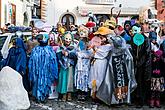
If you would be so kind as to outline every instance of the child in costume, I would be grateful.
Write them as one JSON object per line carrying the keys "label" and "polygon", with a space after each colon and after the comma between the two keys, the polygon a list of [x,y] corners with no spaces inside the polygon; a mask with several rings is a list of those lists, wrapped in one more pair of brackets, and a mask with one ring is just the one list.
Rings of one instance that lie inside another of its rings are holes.
{"label": "child in costume", "polygon": [[78,32],[80,37],[78,46],[76,50],[77,59],[77,63],[75,69],[75,77],[74,75],[75,80],[73,81],[75,81],[75,85],[76,89],[80,90],[78,92],[78,100],[80,100],[84,101],[86,96],[85,95],[88,91],[88,85],[90,65],[90,60],[92,53],[91,51],[87,49],[88,41],[88,28],[84,27],[85,26],[80,26],[78,30],[79,30]]}
{"label": "child in costume", "polygon": [[51,90],[51,86],[58,77],[58,67],[56,55],[51,46],[48,46],[48,40],[49,38],[47,34],[39,34],[37,39],[39,43],[39,45],[33,48],[33,49],[30,56],[29,63],[28,68],[29,66],[29,78],[31,82],[32,86],[32,95],[36,98],[37,102],[45,102]]}
{"label": "child in costume", "polygon": [[74,80],[74,71],[75,61],[76,57],[73,43],[73,36],[70,32],[66,32],[63,36],[63,41],[64,41],[63,45],[60,46],[57,50],[57,54],[59,62],[60,67],[59,74],[59,78],[57,87],[57,91],[61,94],[62,94],[62,99],[63,101],[70,100],[68,101],[72,100],[71,93],[74,92],[74,84],[73,86]]}

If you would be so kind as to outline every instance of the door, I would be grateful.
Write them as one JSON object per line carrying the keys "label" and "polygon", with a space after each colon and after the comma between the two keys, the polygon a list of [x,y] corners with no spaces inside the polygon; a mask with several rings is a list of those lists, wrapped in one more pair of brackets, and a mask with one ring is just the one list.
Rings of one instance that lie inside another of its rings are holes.
{"label": "door", "polygon": [[65,14],[62,18],[61,23],[62,21],[63,26],[65,26],[68,32],[70,29],[70,25],[74,25],[75,24],[75,20],[73,16],[70,14]]}

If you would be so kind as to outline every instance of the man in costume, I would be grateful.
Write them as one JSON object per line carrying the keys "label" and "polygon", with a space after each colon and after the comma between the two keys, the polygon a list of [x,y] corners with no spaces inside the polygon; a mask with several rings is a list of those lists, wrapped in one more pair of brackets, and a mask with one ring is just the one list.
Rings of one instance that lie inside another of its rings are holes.
{"label": "man in costume", "polygon": [[50,92],[51,88],[51,86],[58,77],[58,66],[57,62],[56,55],[51,46],[48,46],[48,38],[49,40],[48,34],[39,34],[37,37],[37,39],[39,43],[39,45],[33,48],[33,49],[30,56],[29,63],[28,68],[29,66],[29,78],[31,82],[32,86],[32,95],[36,98],[37,102],[42,102],[46,101],[47,98]]}

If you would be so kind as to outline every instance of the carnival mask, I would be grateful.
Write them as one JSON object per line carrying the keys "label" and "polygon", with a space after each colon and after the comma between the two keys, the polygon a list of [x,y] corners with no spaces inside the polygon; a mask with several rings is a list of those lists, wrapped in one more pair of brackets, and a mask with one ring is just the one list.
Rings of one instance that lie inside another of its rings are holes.
{"label": "carnival mask", "polygon": [[64,35],[64,40],[66,45],[70,45],[71,41],[72,41],[72,37],[71,34],[67,33],[69,34]]}
{"label": "carnival mask", "polygon": [[142,32],[141,31],[141,27],[133,26],[132,29],[132,33],[134,34]]}
{"label": "carnival mask", "polygon": [[48,44],[49,37],[48,34],[39,34],[38,36],[37,34],[38,43],[39,41],[40,45],[44,46]]}
{"label": "carnival mask", "polygon": [[101,38],[96,36],[94,37],[93,37],[91,41],[91,45],[96,46],[100,46],[102,42]]}

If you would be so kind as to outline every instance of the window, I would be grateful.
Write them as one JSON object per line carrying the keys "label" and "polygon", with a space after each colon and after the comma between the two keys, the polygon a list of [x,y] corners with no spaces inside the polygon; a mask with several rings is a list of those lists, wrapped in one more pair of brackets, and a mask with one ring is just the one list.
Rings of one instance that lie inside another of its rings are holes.
{"label": "window", "polygon": [[75,20],[73,16],[74,15],[69,14],[66,14],[62,17],[61,22],[63,25],[64,26],[65,26],[67,30],[70,30],[70,25],[74,24],[73,25],[75,24]]}

